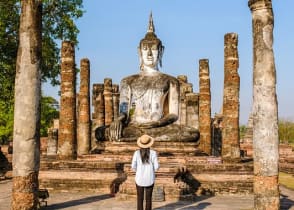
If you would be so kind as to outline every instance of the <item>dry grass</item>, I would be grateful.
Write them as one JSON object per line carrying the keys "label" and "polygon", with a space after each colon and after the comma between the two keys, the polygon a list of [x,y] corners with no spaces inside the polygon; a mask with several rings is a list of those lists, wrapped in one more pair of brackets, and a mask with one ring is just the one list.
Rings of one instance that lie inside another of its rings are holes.
{"label": "dry grass", "polygon": [[285,186],[290,189],[294,190],[294,176],[293,174],[283,173],[285,172],[280,172],[279,175],[279,183]]}

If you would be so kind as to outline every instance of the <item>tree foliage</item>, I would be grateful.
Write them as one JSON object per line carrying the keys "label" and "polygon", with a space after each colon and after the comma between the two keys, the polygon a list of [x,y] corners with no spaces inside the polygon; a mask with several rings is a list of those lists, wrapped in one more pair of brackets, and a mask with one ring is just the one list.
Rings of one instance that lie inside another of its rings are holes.
{"label": "tree foliage", "polygon": [[58,102],[53,98],[49,96],[45,96],[41,98],[41,126],[40,135],[43,136],[47,136],[48,132],[47,134],[48,128],[50,128],[53,124],[53,120],[59,117],[58,104]]}
{"label": "tree foliage", "polygon": [[[43,0],[42,19],[42,82],[49,82],[53,85],[58,85],[59,83],[58,76],[60,71],[60,67],[59,63],[60,59],[60,49],[59,44],[60,40],[70,40],[77,44],[77,35],[79,31],[73,20],[75,20],[83,15],[82,4],[82,0]],[[17,51],[18,45],[18,35],[20,15],[20,0],[1,0],[0,3],[0,118],[0,140],[3,138],[8,138],[12,133],[13,123],[11,113],[13,117],[14,96],[14,87]]]}

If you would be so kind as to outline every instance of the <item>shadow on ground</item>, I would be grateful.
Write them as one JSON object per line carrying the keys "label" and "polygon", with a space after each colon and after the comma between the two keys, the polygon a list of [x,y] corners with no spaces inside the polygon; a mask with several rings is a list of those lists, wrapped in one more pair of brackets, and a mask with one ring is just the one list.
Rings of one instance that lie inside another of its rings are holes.
{"label": "shadow on ground", "polygon": [[[209,202],[203,202],[195,204],[195,201],[187,202],[180,201],[178,202],[177,202],[165,205],[160,207],[154,208],[154,210],[158,210],[173,209],[190,210],[200,210],[204,209],[209,206],[213,204]],[[205,198],[201,198],[200,200],[204,199],[208,198],[207,197]]]}
{"label": "shadow on ground", "polygon": [[60,203],[49,205],[46,207],[42,207],[42,209],[51,210],[61,209],[71,207],[80,205],[85,204],[87,204],[100,201],[103,200],[111,198],[114,198],[108,194],[103,194],[105,195],[92,196],[84,198],[73,200],[68,201]]}
{"label": "shadow on ground", "polygon": [[203,195],[197,196],[196,193],[199,189],[201,185],[201,183],[192,175],[188,169],[184,168],[179,168],[178,171],[174,177],[174,182],[177,183],[183,183],[184,185],[182,189],[180,184],[179,187],[181,188],[179,197],[182,198],[190,198],[189,201],[179,201],[165,205],[160,207],[154,208],[154,210],[176,209],[178,208],[182,210],[199,210],[204,209],[208,206],[212,205],[212,203],[208,202],[201,202],[201,201],[209,198],[215,195],[212,194],[214,193],[208,192],[204,192],[202,193],[207,193],[209,195]]}
{"label": "shadow on ground", "polygon": [[283,210],[288,210],[292,207],[294,207],[294,201],[288,198],[289,197],[283,194],[280,194],[280,202],[281,204],[280,209]]}

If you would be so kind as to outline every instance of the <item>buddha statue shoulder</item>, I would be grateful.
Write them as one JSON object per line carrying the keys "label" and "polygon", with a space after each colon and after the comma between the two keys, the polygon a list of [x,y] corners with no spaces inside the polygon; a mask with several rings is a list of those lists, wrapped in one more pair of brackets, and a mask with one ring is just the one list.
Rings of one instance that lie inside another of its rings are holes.
{"label": "buddha statue shoulder", "polygon": [[[120,106],[119,104],[120,116],[110,125],[109,134],[110,140],[131,140],[143,134],[152,133],[153,136],[160,138],[163,129],[161,128],[173,124],[178,126],[177,122],[179,115],[179,108],[180,94],[179,81],[174,77],[160,72],[158,68],[162,66],[162,57],[164,50],[161,40],[156,37],[152,16],[152,13],[150,16],[148,29],[146,35],[140,42],[138,50],[140,61],[140,72],[122,79],[120,85]],[[173,139],[177,137],[169,137],[165,134],[165,140]],[[178,131],[179,127],[171,126],[171,129]],[[193,139],[199,138],[197,136],[190,138]]]}

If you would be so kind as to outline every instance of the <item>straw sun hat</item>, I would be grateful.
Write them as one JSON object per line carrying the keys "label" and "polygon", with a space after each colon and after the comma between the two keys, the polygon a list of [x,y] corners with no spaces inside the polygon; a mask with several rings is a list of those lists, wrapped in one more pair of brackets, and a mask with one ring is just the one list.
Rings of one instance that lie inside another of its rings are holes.
{"label": "straw sun hat", "polygon": [[154,142],[154,138],[148,135],[145,134],[143,135],[142,136],[138,138],[137,143],[137,145],[141,148],[148,148],[152,146]]}

